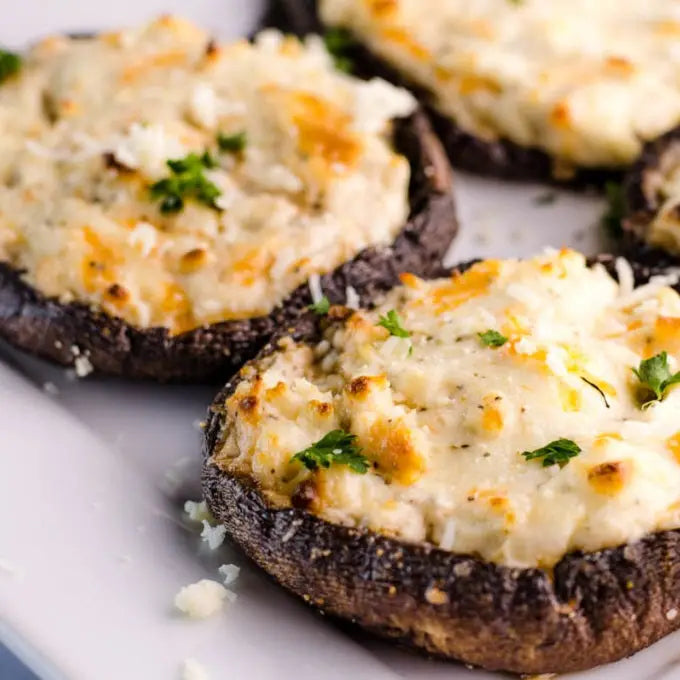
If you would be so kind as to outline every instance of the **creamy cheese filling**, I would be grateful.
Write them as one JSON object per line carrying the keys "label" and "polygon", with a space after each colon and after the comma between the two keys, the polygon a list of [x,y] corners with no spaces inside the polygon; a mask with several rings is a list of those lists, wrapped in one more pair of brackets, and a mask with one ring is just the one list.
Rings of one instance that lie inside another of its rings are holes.
{"label": "creamy cheese filling", "polygon": [[[408,218],[409,162],[391,148],[391,119],[411,114],[416,104],[410,94],[377,79],[366,83],[337,71],[319,39],[311,38],[305,43],[267,30],[253,43],[216,44],[204,31],[178,18],[166,17],[139,28],[85,39],[47,38],[26,55],[20,73],[0,84],[0,258],[26,271],[25,279],[47,295],[90,302],[141,327],[164,326],[176,332],[222,320],[265,314],[312,274],[328,272],[368,245],[389,244]],[[149,187],[162,180],[179,178],[166,161],[198,156],[198,171],[188,177],[213,193],[185,188],[182,208],[161,209],[168,187],[154,194]]]}
{"label": "creamy cheese filling", "polygon": [[[446,549],[513,566],[551,566],[571,549],[596,550],[633,541],[652,531],[680,527],[680,388],[667,388],[663,399],[643,407],[642,386],[632,369],[665,350],[672,372],[680,369],[680,296],[660,279],[633,290],[631,268],[620,261],[620,285],[601,266],[587,267],[583,256],[568,250],[523,261],[485,261],[454,277],[427,282],[408,274],[374,311],[357,310],[345,321],[331,324],[315,348],[288,341],[256,368],[247,367],[234,394],[227,401],[225,441],[213,460],[227,472],[252,475],[274,504],[302,506],[328,521],[367,528],[414,542],[428,541]],[[338,428],[352,434],[371,467],[364,475],[341,463],[312,471],[291,457]],[[559,465],[522,456],[563,438],[582,450]],[[378,324],[393,310],[410,337],[397,337]],[[485,343],[479,333],[501,333],[503,345]]]}
{"label": "creamy cheese filling", "polygon": [[326,25],[348,27],[361,41],[419,85],[433,93],[435,106],[463,129],[485,139],[506,138],[521,145],[542,148],[567,166],[617,166],[629,164],[639,153],[642,143],[673,127],[680,119],[680,48],[680,4],[666,0],[468,0],[464,2],[444,2],[440,0],[319,0],[321,15]]}

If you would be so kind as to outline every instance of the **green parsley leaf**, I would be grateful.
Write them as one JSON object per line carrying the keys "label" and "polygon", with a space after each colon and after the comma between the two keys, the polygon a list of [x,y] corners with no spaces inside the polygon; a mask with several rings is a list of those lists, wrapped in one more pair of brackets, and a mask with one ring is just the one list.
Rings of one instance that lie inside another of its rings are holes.
{"label": "green parsley leaf", "polygon": [[178,195],[174,193],[170,193],[161,199],[160,209],[163,214],[175,213],[182,210],[184,206],[184,200]]}
{"label": "green parsley leaf", "polygon": [[166,163],[171,172],[171,176],[160,180],[150,186],[151,199],[161,200],[160,209],[163,214],[169,214],[179,212],[184,207],[185,199],[192,198],[213,208],[219,210],[216,201],[221,194],[219,188],[204,176],[204,170],[214,168],[218,164],[207,151],[202,154],[191,153],[184,158],[167,160]]}
{"label": "green parsley leaf", "polygon": [[674,384],[680,383],[680,371],[672,375],[668,362],[668,355],[666,350],[655,356],[642,361],[637,369],[632,369],[642,385],[650,392],[653,393],[655,398],[646,400],[643,404],[644,407],[654,401],[661,401],[665,395],[666,390]]}
{"label": "green parsley leaf", "polygon": [[497,331],[491,329],[484,332],[478,333],[478,335],[483,345],[488,347],[497,348],[502,346],[508,342],[508,338]]}
{"label": "green parsley leaf", "polygon": [[16,73],[20,70],[22,61],[20,55],[1,49],[0,50],[0,83],[1,83]]}
{"label": "green parsley leaf", "polygon": [[181,159],[172,159],[165,162],[174,174],[189,173],[199,173],[206,169],[210,169],[214,168],[218,165],[207,150],[201,155],[192,153]]}
{"label": "green parsley leaf", "polygon": [[616,238],[620,237],[622,233],[622,226],[621,224],[626,212],[626,203],[624,190],[622,184],[614,182],[607,182],[605,185],[605,191],[607,203],[607,209],[601,220],[602,225],[605,230],[611,237]]}
{"label": "green parsley leaf", "polygon": [[386,316],[380,316],[379,321],[376,325],[387,329],[391,335],[402,338],[408,338],[412,335],[408,330],[404,329],[401,324],[401,320],[396,311],[393,309],[388,311]]}
{"label": "green parsley leaf", "polygon": [[356,41],[349,30],[342,28],[330,28],[325,33],[323,37],[324,43],[328,52],[332,55],[336,69],[343,72],[347,73],[351,72],[354,66],[354,60],[348,55],[356,46]]}
{"label": "green parsley leaf", "polygon": [[550,443],[546,446],[533,451],[526,451],[521,454],[527,461],[532,460],[542,460],[542,467],[548,467],[557,464],[562,468],[568,463],[570,459],[580,454],[582,450],[576,443],[568,439],[561,438]]}
{"label": "green parsley leaf", "polygon": [[224,152],[233,153],[240,153],[245,149],[247,142],[247,136],[245,131],[240,132],[232,135],[226,135],[222,133],[218,133],[217,138],[217,143],[220,150]]}
{"label": "green parsley leaf", "polygon": [[334,56],[334,65],[337,70],[344,73],[351,74],[353,70],[354,66],[354,61],[352,58],[345,56]]}
{"label": "green parsley leaf", "polygon": [[324,316],[328,314],[330,307],[330,302],[327,296],[324,295],[318,302],[309,305],[308,309],[320,316]]}
{"label": "green parsley leaf", "polygon": [[367,458],[361,453],[361,449],[355,444],[356,436],[339,429],[330,432],[321,439],[307,448],[295,454],[291,460],[297,460],[310,470],[315,470],[320,467],[329,468],[331,464],[346,465],[354,472],[360,474],[365,474],[370,466]]}

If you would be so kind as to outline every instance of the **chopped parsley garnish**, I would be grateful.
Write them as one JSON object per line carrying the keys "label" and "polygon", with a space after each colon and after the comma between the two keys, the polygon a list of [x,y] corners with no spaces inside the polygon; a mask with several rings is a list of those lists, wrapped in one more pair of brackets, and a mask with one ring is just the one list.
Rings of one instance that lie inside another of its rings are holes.
{"label": "chopped parsley garnish", "polygon": [[541,460],[543,468],[558,464],[562,468],[568,463],[571,458],[575,457],[581,453],[581,448],[572,440],[561,438],[550,443],[546,446],[533,451],[526,451],[521,454],[527,461],[532,460]]}
{"label": "chopped parsley garnish", "polygon": [[672,375],[668,362],[668,355],[666,350],[655,356],[642,361],[637,369],[632,369],[640,382],[647,391],[655,396],[654,398],[648,399],[643,402],[643,407],[653,402],[662,400],[666,392],[672,385],[680,383],[680,371]]}
{"label": "chopped parsley garnish", "polygon": [[179,212],[184,206],[185,199],[192,198],[213,208],[219,210],[216,200],[221,194],[219,188],[204,175],[204,170],[213,168],[218,165],[207,151],[201,155],[192,153],[181,159],[173,159],[165,161],[171,172],[171,176],[163,179],[151,185],[150,190],[152,198],[161,200],[160,209],[162,213],[167,214]]}
{"label": "chopped parsley garnish", "polygon": [[327,296],[325,295],[317,302],[309,305],[308,309],[320,316],[324,316],[328,314],[330,307],[330,302]]}
{"label": "chopped parsley garnish", "polygon": [[0,83],[1,83],[19,71],[21,67],[21,57],[17,54],[1,49],[0,50]]}
{"label": "chopped parsley garnish", "polygon": [[331,28],[326,31],[323,38],[326,49],[333,57],[335,68],[343,72],[348,73],[352,71],[354,64],[354,60],[347,54],[356,46],[356,42],[349,30],[342,28]]}
{"label": "chopped parsley garnish", "polygon": [[379,321],[376,325],[384,328],[389,331],[390,335],[402,338],[408,338],[412,335],[409,331],[403,328],[401,321],[396,310],[392,309],[387,312],[386,316],[380,316]]}
{"label": "chopped parsley garnish", "polygon": [[605,191],[607,203],[607,209],[601,220],[603,226],[606,232],[612,237],[620,237],[622,232],[622,226],[621,224],[626,212],[626,206],[624,190],[622,184],[614,182],[607,182],[605,186]]}
{"label": "chopped parsley garnish", "polygon": [[217,138],[217,143],[220,150],[224,152],[233,153],[240,153],[245,149],[247,142],[247,136],[245,131],[230,135],[226,135],[222,133],[218,133]]}
{"label": "chopped parsley garnish", "polygon": [[295,454],[291,460],[297,460],[310,470],[315,470],[320,467],[329,468],[332,464],[345,465],[357,474],[365,474],[370,466],[367,458],[361,453],[361,449],[355,444],[356,436],[339,429],[330,432],[321,439],[307,448]]}
{"label": "chopped parsley garnish", "polygon": [[483,345],[488,347],[497,348],[502,346],[508,342],[508,338],[497,331],[491,329],[484,332],[477,333]]}

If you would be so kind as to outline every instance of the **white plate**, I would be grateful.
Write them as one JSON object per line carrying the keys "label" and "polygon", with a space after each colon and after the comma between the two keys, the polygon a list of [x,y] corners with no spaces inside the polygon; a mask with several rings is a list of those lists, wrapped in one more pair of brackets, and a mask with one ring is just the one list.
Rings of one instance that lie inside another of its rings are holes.
{"label": "white plate", "polygon": [[[99,680],[165,680],[177,678],[183,658],[197,657],[214,678],[323,680],[335,678],[489,680],[500,676],[449,664],[429,661],[357,634],[351,638],[280,590],[228,546],[210,554],[203,549],[194,527],[182,521],[181,500],[198,497],[199,433],[192,423],[201,418],[212,395],[210,389],[126,384],[110,380],[69,381],[65,372],[2,347],[0,352],[7,362],[0,369],[0,637],[44,678]],[[528,254],[546,245],[572,245],[592,253],[603,247],[596,227],[601,200],[559,192],[553,204],[538,206],[535,200],[546,188],[460,178],[456,190],[464,229],[454,252],[457,257]],[[245,33],[254,26],[261,4],[247,0],[118,0],[112,3],[22,1],[3,11],[0,44],[21,45],[54,30],[93,30],[136,22],[168,10],[184,13],[224,36]],[[186,621],[172,613],[173,594],[183,585],[201,578],[217,578],[217,565],[232,561],[242,566],[237,602],[220,615],[203,622]],[[624,662],[572,677],[584,680],[669,680],[680,676],[677,634]],[[59,387],[59,395],[49,396],[41,387],[48,381]]]}

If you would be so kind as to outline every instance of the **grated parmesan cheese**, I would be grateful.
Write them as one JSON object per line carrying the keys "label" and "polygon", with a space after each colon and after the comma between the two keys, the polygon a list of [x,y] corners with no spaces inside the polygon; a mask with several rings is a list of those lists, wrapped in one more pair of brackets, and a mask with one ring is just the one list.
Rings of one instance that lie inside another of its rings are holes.
{"label": "grated parmesan cheese", "polygon": [[181,677],[182,680],[209,680],[209,674],[202,664],[200,664],[195,658],[188,658],[182,662]]}
{"label": "grated parmesan cheese", "polygon": [[195,619],[202,619],[210,617],[222,609],[224,601],[228,595],[228,590],[218,582],[207,579],[203,579],[197,582],[184,587],[176,595],[174,601],[175,607],[190,618]]}
{"label": "grated parmesan cheese", "polygon": [[194,87],[191,97],[190,106],[191,116],[196,123],[201,126],[208,129],[215,129],[218,117],[218,100],[217,95],[213,86],[206,83],[200,83]]}
{"label": "grated parmesan cheese", "polygon": [[359,309],[361,303],[360,298],[356,290],[351,286],[346,286],[346,306],[351,309]]}
{"label": "grated parmesan cheese", "polygon": [[196,501],[187,500],[184,505],[184,511],[187,515],[189,519],[195,522],[202,522],[204,521],[213,522],[214,520],[210,511],[205,501],[195,502]]}
{"label": "grated parmesan cheese", "polygon": [[177,139],[161,124],[147,124],[133,123],[121,138],[113,153],[117,161],[128,168],[141,170],[147,176],[155,179],[164,175],[167,169],[166,160],[183,157],[187,151],[186,147]]}
{"label": "grated parmesan cheese", "polygon": [[354,110],[355,118],[354,128],[362,132],[375,134],[384,130],[387,121],[391,119],[407,117],[413,112],[416,106],[416,101],[409,92],[402,90],[395,93],[394,88],[385,81],[378,78],[374,78],[368,81],[360,83],[356,89]]}
{"label": "grated parmesan cheese", "polygon": [[133,247],[138,247],[142,256],[145,257],[150,254],[157,243],[157,230],[151,223],[142,221],[138,223],[130,233],[128,237],[129,244]]}
{"label": "grated parmesan cheese", "polygon": [[239,578],[240,572],[240,568],[233,564],[226,564],[219,567],[218,571],[223,578],[224,585],[226,586],[231,584]]}
{"label": "grated parmesan cheese", "polygon": [[224,525],[220,525],[213,527],[205,518],[202,522],[203,528],[200,535],[204,542],[206,542],[211,550],[215,550],[223,544],[226,533],[226,528]]}
{"label": "grated parmesan cheese", "polygon": [[313,303],[317,304],[322,300],[323,296],[323,291],[321,285],[320,278],[318,274],[312,274],[309,279],[308,284]]}
{"label": "grated parmesan cheese", "polygon": [[619,283],[620,293],[623,296],[629,296],[633,291],[635,287],[635,282],[632,268],[628,260],[622,257],[617,257],[615,264],[616,271]]}
{"label": "grated parmesan cheese", "polygon": [[94,369],[88,357],[84,355],[80,355],[75,357],[74,364],[75,373],[78,378],[83,378],[87,376],[92,373]]}
{"label": "grated parmesan cheese", "polygon": [[443,531],[439,541],[439,547],[445,550],[452,550],[455,544],[456,527],[456,523],[454,519],[450,519],[445,522]]}

